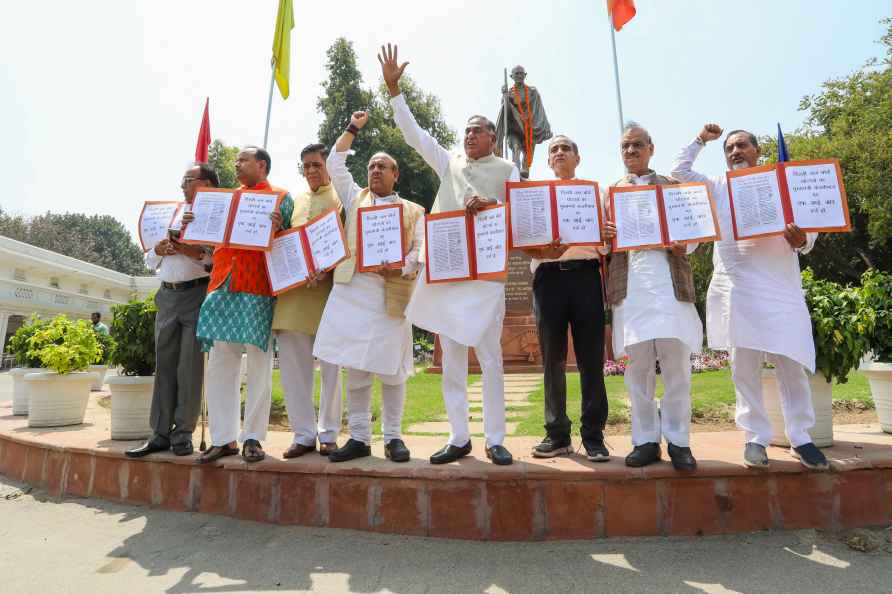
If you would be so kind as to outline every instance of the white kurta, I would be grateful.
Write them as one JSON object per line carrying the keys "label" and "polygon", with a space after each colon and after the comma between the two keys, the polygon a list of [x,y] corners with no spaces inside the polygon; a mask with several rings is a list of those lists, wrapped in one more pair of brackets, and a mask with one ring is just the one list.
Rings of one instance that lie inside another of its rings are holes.
{"label": "white kurta", "polygon": [[726,176],[709,178],[692,170],[693,163],[703,146],[695,141],[681,149],[675,160],[672,177],[687,182],[706,182],[715,201],[722,237],[715,245],[713,262],[714,270],[707,296],[707,333],[709,346],[716,349],[745,348],[783,355],[796,361],[813,373],[815,369],[815,353],[810,316],[806,306],[802,289],[798,253],[807,253],[813,247],[817,233],[807,233],[807,245],[797,252],[782,236],[734,241]]}
{"label": "white kurta", "polygon": [[[613,346],[616,357],[626,353],[626,347],[649,340],[664,338],[674,338],[680,340],[693,352],[701,351],[703,337],[702,323],[693,303],[679,301],[675,295],[668,258],[665,249],[628,251],[628,281],[626,298],[618,305],[613,308]],[[647,181],[636,177],[635,184],[645,185]],[[696,249],[697,243],[688,246],[688,254]]]}

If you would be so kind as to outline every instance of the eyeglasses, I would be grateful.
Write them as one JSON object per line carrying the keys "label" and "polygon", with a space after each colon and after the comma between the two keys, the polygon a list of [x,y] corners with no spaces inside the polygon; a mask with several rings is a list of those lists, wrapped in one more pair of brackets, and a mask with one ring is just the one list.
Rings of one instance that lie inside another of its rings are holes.
{"label": "eyeglasses", "polygon": [[322,170],[324,167],[324,163],[310,162],[306,164],[299,164],[298,169],[301,174],[305,174],[309,171],[316,170]]}
{"label": "eyeglasses", "polygon": [[204,179],[199,177],[184,176],[180,182],[184,185],[194,181],[201,181]]}

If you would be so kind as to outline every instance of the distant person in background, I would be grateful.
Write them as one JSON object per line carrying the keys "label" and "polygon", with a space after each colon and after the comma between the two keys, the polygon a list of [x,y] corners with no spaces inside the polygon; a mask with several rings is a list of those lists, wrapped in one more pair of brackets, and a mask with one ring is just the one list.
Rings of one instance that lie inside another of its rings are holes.
{"label": "distant person in background", "polygon": [[93,326],[93,330],[96,332],[108,335],[109,333],[109,329],[107,325],[101,322],[101,312],[93,312],[91,315],[91,319]]}

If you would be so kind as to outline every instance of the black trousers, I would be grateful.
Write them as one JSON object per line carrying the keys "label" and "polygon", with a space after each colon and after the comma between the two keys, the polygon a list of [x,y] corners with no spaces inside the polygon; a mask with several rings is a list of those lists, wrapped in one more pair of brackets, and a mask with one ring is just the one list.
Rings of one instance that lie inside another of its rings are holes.
{"label": "black trousers", "polygon": [[583,441],[602,439],[608,413],[608,405],[603,374],[604,330],[604,312],[598,260],[572,260],[563,262],[549,262],[540,264],[536,270],[533,282],[534,308],[544,369],[545,403],[545,430],[551,439],[568,439],[571,433],[571,424],[566,411],[566,378],[565,371],[568,348],[567,333],[570,327],[581,383],[581,434]]}

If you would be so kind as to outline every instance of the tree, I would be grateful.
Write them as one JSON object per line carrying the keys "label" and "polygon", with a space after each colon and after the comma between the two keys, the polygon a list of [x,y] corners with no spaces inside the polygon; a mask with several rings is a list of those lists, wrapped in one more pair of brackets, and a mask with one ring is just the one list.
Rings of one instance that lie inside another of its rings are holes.
{"label": "tree", "polygon": [[238,187],[239,184],[236,177],[235,166],[235,160],[239,151],[239,147],[229,147],[219,139],[215,139],[209,148],[208,157],[209,164],[213,166],[218,176],[221,187],[232,188]]}
{"label": "tree", "polygon": [[[872,59],[851,75],[826,81],[820,93],[804,97],[799,108],[807,113],[805,124],[796,132],[785,136],[790,155],[794,160],[833,157],[840,159],[849,204],[853,229],[851,233],[823,235],[811,253],[803,257],[803,266],[811,266],[817,276],[843,283],[857,282],[862,272],[871,267],[892,270],[892,152],[889,148],[892,144],[892,19],[884,19],[887,31],[879,42],[885,46],[886,56],[881,60]],[[777,161],[776,139],[764,138],[764,151],[769,161]]]}
{"label": "tree", "polygon": [[[351,42],[339,37],[327,52],[328,79],[322,83],[324,94],[318,98],[317,109],[324,117],[319,129],[319,142],[331,147],[342,133],[354,111],[364,110],[369,112],[369,121],[351,147],[356,153],[348,162],[348,167],[360,187],[367,184],[367,163],[373,153],[383,151],[394,157],[399,164],[400,174],[396,189],[402,196],[430,209],[439,186],[438,178],[417,153],[406,144],[394,121],[388,104],[389,94],[382,83],[375,92],[362,87],[363,80],[356,65],[356,56]],[[450,148],[455,144],[456,135],[444,122],[438,97],[421,90],[409,76],[402,76],[401,85],[403,95],[421,127],[429,131],[443,147]]]}

